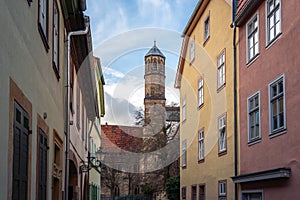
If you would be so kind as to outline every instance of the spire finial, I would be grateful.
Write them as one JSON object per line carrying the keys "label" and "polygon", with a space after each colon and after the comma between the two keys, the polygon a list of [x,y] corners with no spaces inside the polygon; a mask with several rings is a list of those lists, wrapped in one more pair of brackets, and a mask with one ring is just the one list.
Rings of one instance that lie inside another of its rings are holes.
{"label": "spire finial", "polygon": [[156,39],[154,39],[154,46],[156,46]]}

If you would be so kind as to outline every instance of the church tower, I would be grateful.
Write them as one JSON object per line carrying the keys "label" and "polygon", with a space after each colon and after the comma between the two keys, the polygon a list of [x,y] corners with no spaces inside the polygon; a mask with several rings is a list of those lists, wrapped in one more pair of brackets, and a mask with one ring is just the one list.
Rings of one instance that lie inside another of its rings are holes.
{"label": "church tower", "polygon": [[145,56],[145,73],[144,77],[145,81],[145,96],[144,100],[145,120],[144,124],[146,125],[150,123],[155,123],[153,119],[157,116],[162,119],[158,120],[164,123],[165,117],[165,100],[166,102],[165,95],[165,57],[161,51],[160,51],[156,45],[156,41],[154,41],[154,45],[148,52]]}

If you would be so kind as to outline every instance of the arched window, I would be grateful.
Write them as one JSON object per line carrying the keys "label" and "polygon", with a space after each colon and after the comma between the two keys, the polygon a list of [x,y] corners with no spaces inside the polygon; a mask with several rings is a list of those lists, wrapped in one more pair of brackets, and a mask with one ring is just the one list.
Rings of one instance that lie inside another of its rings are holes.
{"label": "arched window", "polygon": [[116,196],[120,196],[120,190],[118,185],[116,185],[114,189],[114,195]]}
{"label": "arched window", "polygon": [[154,61],[152,65],[152,71],[157,71],[157,60],[155,58]]}
{"label": "arched window", "polygon": [[140,189],[139,185],[136,185],[135,189],[134,190],[134,194],[136,195],[140,194]]}

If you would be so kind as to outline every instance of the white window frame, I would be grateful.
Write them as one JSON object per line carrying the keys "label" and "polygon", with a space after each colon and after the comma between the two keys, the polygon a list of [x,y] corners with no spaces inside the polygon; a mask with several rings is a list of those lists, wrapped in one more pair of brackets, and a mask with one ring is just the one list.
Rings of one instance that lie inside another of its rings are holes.
{"label": "white window frame", "polygon": [[199,77],[201,78],[198,80],[198,107],[200,107],[204,102],[204,81],[203,77]]}
{"label": "white window frame", "polygon": [[246,200],[252,200],[249,198],[246,199],[242,197],[245,195],[250,194],[260,193],[261,195],[261,200],[264,200],[264,195],[263,190],[245,190],[241,191],[241,198],[239,199]]}
{"label": "white window frame", "polygon": [[217,88],[219,89],[223,86],[225,85],[226,81],[226,53],[224,49],[218,57],[217,60]]}
{"label": "white window frame", "polygon": [[[247,122],[248,126],[248,143],[251,143],[261,139],[261,112],[260,106],[261,108],[260,99],[260,91],[257,91],[257,92],[250,96],[247,100],[247,114],[248,118]],[[250,119],[251,121],[250,114],[251,114],[255,112],[258,111],[259,119],[258,124],[259,122],[259,133],[257,137],[251,138],[251,126]],[[258,106],[250,110],[250,101],[257,97],[258,99]]]}
{"label": "white window frame", "polygon": [[186,167],[187,165],[187,140],[186,139],[182,141],[182,167]]}
{"label": "white window frame", "polygon": [[[219,153],[221,153],[226,152],[227,148],[227,137],[226,122],[227,118],[226,120],[226,114],[221,115],[218,119],[218,133],[219,149]],[[224,135],[222,136],[221,134],[223,133],[223,129],[224,131]],[[223,143],[221,142],[224,141]],[[222,138],[223,137],[223,140]]]}
{"label": "white window frame", "polygon": [[[204,24],[204,30],[203,28],[204,32],[204,34],[203,32],[204,36],[204,43],[209,39],[210,35],[210,12],[206,18],[205,17]],[[207,27],[207,31],[206,29]]]}
{"label": "white window frame", "polygon": [[[259,46],[260,44],[259,31],[260,33],[259,24],[259,12],[256,12],[247,23],[246,26],[246,53],[247,63],[249,63],[255,59],[259,54],[260,50]],[[251,31],[253,32],[249,33],[249,25],[255,21],[256,18],[257,22],[257,27],[254,29],[258,29],[255,31]],[[249,35],[253,35],[251,38],[252,41],[254,37],[253,46],[253,55],[254,56],[250,57],[250,48],[249,44],[250,38],[249,40],[250,36]],[[257,45],[257,53],[255,50],[255,35],[256,33],[258,38]]]}
{"label": "white window frame", "polygon": [[48,8],[49,0],[39,0],[39,4],[38,6],[39,12],[39,16],[38,20],[40,28],[44,37],[45,37],[46,41],[48,41],[48,30],[49,12]]}
{"label": "white window frame", "polygon": [[53,66],[56,71],[58,79],[59,77],[59,69],[60,71],[59,64],[59,23],[60,18],[59,15],[59,9],[56,0],[54,0],[53,5]]}
{"label": "white window frame", "polygon": [[223,200],[225,198],[226,200],[227,196],[227,181],[225,180],[221,180],[223,181],[219,181],[218,184],[219,189],[218,190],[218,198],[219,200]]}
{"label": "white window frame", "polygon": [[193,38],[190,43],[190,63],[192,63],[194,61],[195,57],[195,39]]}
{"label": "white window frame", "polygon": [[[272,136],[276,136],[282,134],[286,132],[286,98],[285,79],[285,75],[283,74],[270,83],[269,83],[268,87],[269,99],[269,131],[270,129],[269,135]],[[273,98],[271,89],[273,88],[271,87],[275,85],[282,80],[283,86],[283,90],[282,94],[283,102],[283,121],[284,125],[283,126],[273,130],[272,116],[273,114],[272,105],[272,101],[277,99],[280,98],[281,95],[277,95],[277,97]]]}
{"label": "white window frame", "polygon": [[184,96],[182,100],[182,122],[186,121],[186,111],[187,113],[186,106],[186,96]]}
{"label": "white window frame", "polygon": [[203,129],[199,131],[198,134],[198,161],[200,161],[204,160],[204,131]]}
{"label": "white window frame", "polygon": [[[268,3],[271,1],[277,1],[275,0],[267,0],[265,3],[265,10],[266,18],[265,16],[266,22],[266,45],[267,47],[277,40],[280,35],[281,35],[282,31],[282,17],[281,0],[277,0],[279,1],[279,5],[276,5],[274,9],[270,12],[274,14],[273,16],[275,16],[275,15],[274,10],[275,12],[278,8],[279,15],[279,19],[278,24],[279,22],[279,27],[274,26],[274,32],[275,30],[274,36],[271,40],[270,37],[270,22],[269,20],[271,16],[269,13]],[[280,28],[279,29],[277,33],[276,35],[276,28]]]}

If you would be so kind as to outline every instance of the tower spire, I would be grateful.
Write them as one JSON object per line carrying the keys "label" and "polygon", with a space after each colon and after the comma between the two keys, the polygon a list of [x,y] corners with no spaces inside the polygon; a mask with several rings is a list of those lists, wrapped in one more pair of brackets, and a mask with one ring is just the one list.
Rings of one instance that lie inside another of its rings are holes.
{"label": "tower spire", "polygon": [[156,39],[154,39],[154,46],[156,46]]}

